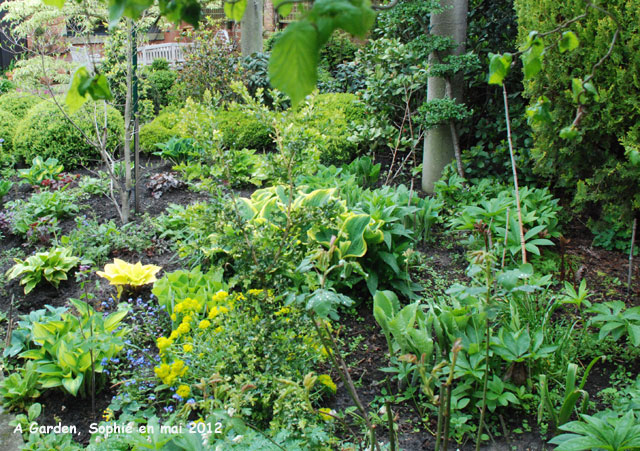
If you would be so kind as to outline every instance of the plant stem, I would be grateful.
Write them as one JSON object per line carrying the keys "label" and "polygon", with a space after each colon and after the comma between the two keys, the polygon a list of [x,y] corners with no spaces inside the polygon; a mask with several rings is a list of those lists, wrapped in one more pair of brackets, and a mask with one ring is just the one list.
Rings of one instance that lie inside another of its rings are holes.
{"label": "plant stem", "polygon": [[633,268],[633,258],[634,246],[636,237],[637,225],[637,217],[634,217],[632,229],[632,234],[630,247],[629,260],[628,277],[627,296],[629,296],[631,292],[631,288]]}
{"label": "plant stem", "polygon": [[389,432],[389,437],[390,443],[389,447],[390,451],[396,451],[397,447],[395,434],[394,423],[393,413],[391,409],[391,405],[388,399],[385,402],[387,417]]}
{"label": "plant stem", "polygon": [[[485,354],[485,368],[483,384],[482,405],[476,440],[476,451],[479,451],[486,410],[487,392],[489,372],[489,361],[490,339],[490,330],[488,314],[485,320],[486,328],[485,341],[486,339]],[[485,312],[490,303],[491,297],[490,289],[491,285],[491,260],[487,257],[485,261],[486,284],[487,286],[485,308]]]}
{"label": "plant stem", "polygon": [[519,223],[522,257],[522,264],[527,263],[525,242],[520,200],[519,191],[519,187],[517,175],[517,171],[515,159],[511,132],[509,112],[507,91],[504,83],[502,84],[503,90],[503,95],[505,110],[505,115],[510,156],[512,165],[513,178],[514,182],[515,190],[517,211]]}
{"label": "plant stem", "polygon": [[345,362],[341,355],[337,344],[325,324],[321,330],[316,320],[312,317],[312,322],[320,339],[327,350],[332,363],[342,380],[348,392],[361,414],[369,433],[369,437],[371,445],[371,449],[379,449],[375,440],[375,430],[370,421],[368,413],[364,407],[358,395]]}
{"label": "plant stem", "polygon": [[442,439],[443,419],[444,415],[445,391],[444,385],[441,385],[440,388],[439,404],[438,415],[438,419],[436,435],[436,441],[435,450],[440,451],[440,447]]}

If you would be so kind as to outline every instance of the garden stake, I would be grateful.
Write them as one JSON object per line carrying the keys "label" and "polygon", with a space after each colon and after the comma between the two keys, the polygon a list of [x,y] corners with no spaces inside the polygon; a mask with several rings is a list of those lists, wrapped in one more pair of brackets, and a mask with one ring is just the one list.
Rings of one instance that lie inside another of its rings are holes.
{"label": "garden stake", "polygon": [[633,260],[633,256],[635,239],[636,235],[637,225],[637,217],[634,218],[632,229],[632,234],[630,247],[629,258],[628,278],[627,295],[628,296],[630,295],[631,291]]}
{"label": "garden stake", "polygon": [[518,180],[517,175],[517,171],[513,147],[510,122],[507,91],[504,84],[502,84],[503,90],[503,95],[505,110],[505,115],[510,156],[512,165],[513,178],[514,182],[515,190],[517,211],[519,223],[522,257],[522,262],[523,264],[527,263],[525,242],[520,200]]}

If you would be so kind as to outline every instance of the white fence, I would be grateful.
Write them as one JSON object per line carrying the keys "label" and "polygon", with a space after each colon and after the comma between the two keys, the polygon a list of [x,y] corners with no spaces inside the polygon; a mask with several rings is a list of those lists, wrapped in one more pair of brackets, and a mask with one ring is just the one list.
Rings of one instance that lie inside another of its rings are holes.
{"label": "white fence", "polygon": [[156,44],[144,46],[138,49],[138,65],[151,65],[155,59],[163,58],[168,61],[171,66],[179,66],[185,62],[183,48],[190,44],[178,43],[166,43],[164,44]]}
{"label": "white fence", "polygon": [[[192,44],[186,43],[165,43],[161,44],[155,44],[143,46],[138,49],[138,65],[151,65],[155,59],[163,58],[168,61],[171,66],[181,66],[184,61],[184,48]],[[90,53],[86,47],[76,47],[72,46],[70,50],[72,61],[82,65],[93,65],[98,64],[102,61],[103,57],[100,53]],[[230,43],[229,35],[224,29],[217,33],[215,38],[226,44]]]}

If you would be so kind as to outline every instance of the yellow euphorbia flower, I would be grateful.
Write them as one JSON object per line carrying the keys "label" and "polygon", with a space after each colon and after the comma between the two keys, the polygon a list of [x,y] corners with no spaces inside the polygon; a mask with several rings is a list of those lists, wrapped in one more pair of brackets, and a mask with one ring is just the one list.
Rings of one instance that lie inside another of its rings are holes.
{"label": "yellow euphorbia flower", "polygon": [[190,393],[190,387],[187,385],[181,384],[176,391],[176,394],[181,397],[184,398],[186,398]]}

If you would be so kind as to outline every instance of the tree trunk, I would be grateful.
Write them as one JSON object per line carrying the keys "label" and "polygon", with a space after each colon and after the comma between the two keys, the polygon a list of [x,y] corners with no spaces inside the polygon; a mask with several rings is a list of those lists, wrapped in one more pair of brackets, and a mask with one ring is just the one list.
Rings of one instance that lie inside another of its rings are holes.
{"label": "tree trunk", "polygon": [[263,51],[263,0],[248,0],[246,9],[241,24],[241,51],[243,56],[248,56]]}
{"label": "tree trunk", "polygon": [[[422,189],[429,193],[433,192],[435,183],[441,176],[444,167],[454,159],[454,141],[451,128],[447,122],[428,130],[424,142]],[[468,0],[442,0],[441,5],[444,10],[437,14],[432,14],[430,24],[431,34],[435,36],[448,36],[454,39],[459,45],[448,53],[460,55],[465,51],[465,47],[467,23]],[[446,98],[446,83],[443,78],[435,77],[430,77],[428,81],[427,101]],[[460,100],[462,96],[463,81],[461,73],[451,79],[451,88],[453,96],[456,100]],[[429,58],[429,64],[437,60],[437,56],[432,54]],[[446,57],[447,53],[440,52],[441,57]]]}

